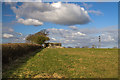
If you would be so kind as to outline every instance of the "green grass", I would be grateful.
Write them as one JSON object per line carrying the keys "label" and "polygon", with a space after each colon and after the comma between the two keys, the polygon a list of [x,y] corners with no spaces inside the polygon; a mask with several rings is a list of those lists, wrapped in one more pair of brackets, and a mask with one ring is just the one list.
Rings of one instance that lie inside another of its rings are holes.
{"label": "green grass", "polygon": [[[72,48],[66,48],[58,49],[60,48],[54,49],[50,49],[46,48],[41,51],[36,53],[37,54],[33,56],[28,59],[25,57],[16,61],[14,65],[8,66],[10,67],[4,70],[3,68],[3,78],[117,78],[118,76],[118,50],[116,49],[90,49]],[[20,67],[15,68],[16,65]]]}

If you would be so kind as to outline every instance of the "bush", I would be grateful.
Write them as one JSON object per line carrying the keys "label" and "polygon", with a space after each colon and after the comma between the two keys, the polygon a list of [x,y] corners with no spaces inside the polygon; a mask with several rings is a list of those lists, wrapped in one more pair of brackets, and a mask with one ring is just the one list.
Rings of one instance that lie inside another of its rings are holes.
{"label": "bush", "polygon": [[30,44],[26,43],[9,43],[7,44],[2,44],[2,63],[5,64],[9,63],[14,60],[18,58],[19,57],[23,56],[30,53],[31,52],[36,50],[42,48],[42,46],[37,44],[32,44],[28,43]]}

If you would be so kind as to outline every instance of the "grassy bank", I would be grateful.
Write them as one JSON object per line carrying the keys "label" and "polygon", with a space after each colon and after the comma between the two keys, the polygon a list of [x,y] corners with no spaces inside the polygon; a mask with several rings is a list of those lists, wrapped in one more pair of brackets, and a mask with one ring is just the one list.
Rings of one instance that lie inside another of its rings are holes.
{"label": "grassy bank", "polygon": [[[54,49],[50,49],[46,48],[41,51],[36,53],[36,55],[35,55],[30,58],[26,60],[25,61],[23,57],[21,60],[19,60],[15,62],[19,64],[11,65],[11,67],[10,67],[3,72],[3,78],[117,78],[118,76],[118,50],[116,49],[88,49],[72,48]],[[20,65],[20,64],[20,61],[25,64]],[[16,65],[20,66],[17,68],[15,68]]]}
{"label": "grassy bank", "polygon": [[2,44],[2,58],[3,62],[2,60],[3,64],[7,64],[13,61],[18,58],[27,54],[29,54],[29,52],[32,52],[38,49],[42,48],[42,46],[35,44],[21,43],[10,43],[6,44]]}

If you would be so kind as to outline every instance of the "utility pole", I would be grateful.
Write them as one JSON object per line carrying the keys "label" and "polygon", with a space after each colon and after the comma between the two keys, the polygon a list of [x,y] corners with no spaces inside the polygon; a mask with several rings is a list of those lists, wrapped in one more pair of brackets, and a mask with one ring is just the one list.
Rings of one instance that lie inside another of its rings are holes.
{"label": "utility pole", "polygon": [[101,46],[101,36],[99,36],[99,47],[98,48],[102,47]]}

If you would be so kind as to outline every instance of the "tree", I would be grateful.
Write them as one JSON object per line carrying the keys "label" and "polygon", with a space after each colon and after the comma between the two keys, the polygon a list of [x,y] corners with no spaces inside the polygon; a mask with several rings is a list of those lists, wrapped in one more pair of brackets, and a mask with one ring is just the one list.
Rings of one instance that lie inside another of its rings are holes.
{"label": "tree", "polygon": [[39,32],[35,33],[35,35],[40,35],[47,36],[49,33],[50,32],[45,29],[44,29]]}
{"label": "tree", "polygon": [[45,29],[43,30],[41,30],[41,31],[34,34],[31,34],[27,36],[26,41],[28,41],[32,43],[34,43],[41,44],[41,45],[45,43],[45,41],[46,41],[50,40],[48,36],[47,38],[47,36],[49,32]]}

